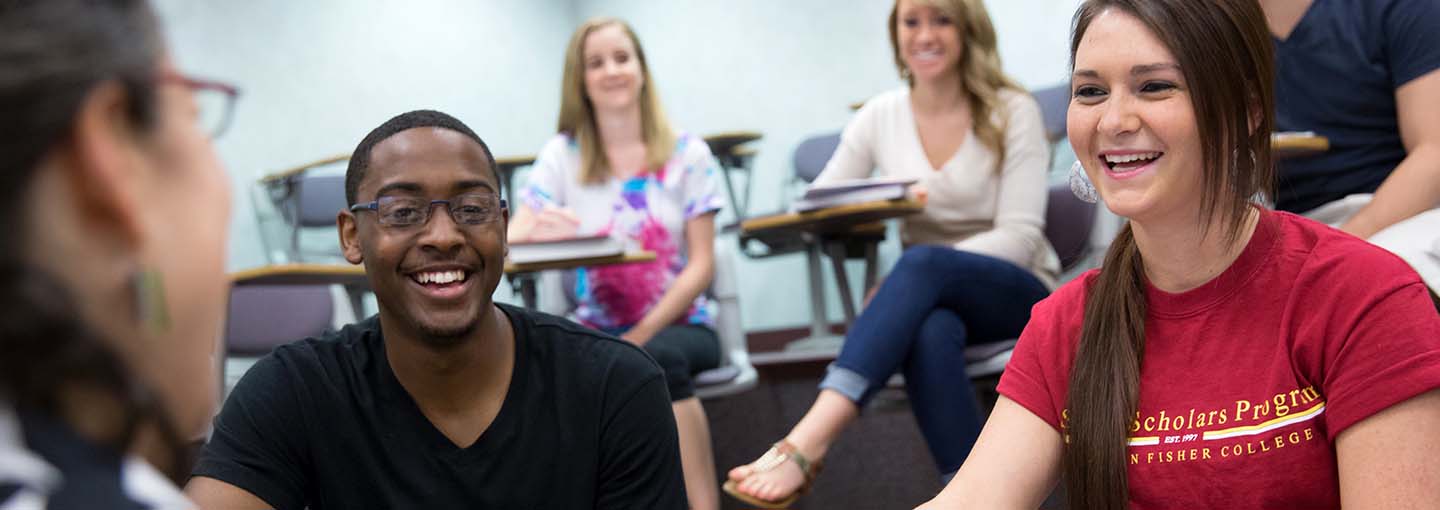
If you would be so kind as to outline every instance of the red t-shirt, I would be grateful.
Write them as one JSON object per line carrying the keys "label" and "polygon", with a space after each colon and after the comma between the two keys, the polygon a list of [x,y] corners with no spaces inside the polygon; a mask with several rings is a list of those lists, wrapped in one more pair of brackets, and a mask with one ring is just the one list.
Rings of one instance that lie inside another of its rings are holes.
{"label": "red t-shirt", "polygon": [[[1148,317],[1138,410],[1130,430],[1128,475],[1132,508],[1339,508],[1339,492],[1334,439],[1348,427],[1380,411],[1440,385],[1440,320],[1419,277],[1399,258],[1352,236],[1289,213],[1264,211],[1252,239],[1235,262],[1218,277],[1197,289],[1174,295],[1148,286]],[[999,385],[1000,392],[1065,433],[1068,379],[1082,324],[1084,296],[1096,273],[1091,271],[1036,305]]]}

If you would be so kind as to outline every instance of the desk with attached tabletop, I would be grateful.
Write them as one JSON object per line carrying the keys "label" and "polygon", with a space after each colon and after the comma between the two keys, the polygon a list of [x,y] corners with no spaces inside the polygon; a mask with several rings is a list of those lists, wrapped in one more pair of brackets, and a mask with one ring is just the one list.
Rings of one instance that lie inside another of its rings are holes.
{"label": "desk with attached tabletop", "polygon": [[513,182],[515,173],[521,168],[529,166],[534,164],[536,157],[532,155],[495,158],[496,167],[503,179],[504,196],[502,197],[510,202],[510,206],[513,210],[516,199],[513,194],[513,190],[514,186]]}
{"label": "desk with attached tabletop", "polygon": [[749,165],[756,152],[754,148],[744,145],[764,137],[761,133],[749,131],[731,131],[712,134],[702,137],[722,167],[724,182],[736,218],[745,218],[750,197],[750,184],[753,180],[752,175],[747,174],[743,193],[737,195],[731,176],[731,171],[750,171]]}
{"label": "desk with attached tabletop", "polygon": [[1320,154],[1329,150],[1330,146],[1328,138],[1308,133],[1286,133],[1282,132],[1272,134],[1272,150],[1276,159],[1283,159]]}
{"label": "desk with attached tabletop", "polygon": [[[344,287],[357,315],[363,310],[363,294],[370,290],[370,283],[363,265],[319,264],[281,264],[260,267],[232,273],[231,280],[234,286],[255,285],[340,285]],[[567,269],[590,266],[654,261],[657,256],[652,252],[642,251],[613,256],[570,259],[522,264],[506,263],[504,272],[510,277],[515,290],[521,294],[526,308],[536,308],[536,293],[533,279],[525,276],[544,270]]]}
{"label": "desk with attached tabletop", "polygon": [[263,185],[271,185],[281,183],[300,175],[313,168],[346,161],[350,158],[350,154],[340,154],[321,159],[269,174],[259,179],[259,182]]}
{"label": "desk with attached tabletop", "polygon": [[806,212],[786,213],[748,219],[741,224],[741,243],[754,240],[769,244],[800,234],[806,245],[811,301],[811,339],[820,339],[830,336],[825,311],[824,292],[820,259],[823,251],[830,259],[847,325],[853,321],[858,311],[852,297],[844,263],[851,239],[864,239],[861,243],[866,264],[863,290],[868,291],[876,281],[878,244],[884,237],[884,220],[902,217],[923,212],[924,204],[913,199],[889,200],[846,205]]}
{"label": "desk with attached tabletop", "polygon": [[[318,172],[320,168],[345,165],[350,155],[341,154],[320,159],[268,174],[258,180],[257,187],[250,190],[257,221],[261,228],[261,237],[267,257],[272,261],[294,262],[303,258],[300,242],[301,230],[308,228],[333,227],[336,213],[345,207],[344,174],[331,171]],[[266,215],[270,208],[274,210],[275,216]],[[276,224],[277,219],[283,225],[283,229]]]}

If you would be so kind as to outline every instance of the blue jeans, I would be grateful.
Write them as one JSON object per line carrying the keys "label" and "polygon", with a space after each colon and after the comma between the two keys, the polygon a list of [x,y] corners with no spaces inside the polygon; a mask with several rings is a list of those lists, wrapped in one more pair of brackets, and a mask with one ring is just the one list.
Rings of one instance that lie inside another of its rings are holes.
{"label": "blue jeans", "polygon": [[1049,293],[1043,283],[1026,270],[1000,259],[938,246],[921,245],[908,248],[851,328],[838,357],[819,387],[836,391],[863,407],[897,370],[904,374],[906,389],[918,424],[941,474],[953,473],[964,462],[982,427],[979,407],[965,369],[965,346],[1017,338],[1028,320],[1031,307]]}

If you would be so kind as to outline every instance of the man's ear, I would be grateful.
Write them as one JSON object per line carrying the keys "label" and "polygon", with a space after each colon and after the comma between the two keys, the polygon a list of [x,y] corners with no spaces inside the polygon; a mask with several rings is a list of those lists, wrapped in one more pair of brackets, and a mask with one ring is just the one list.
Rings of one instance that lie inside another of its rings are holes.
{"label": "man's ear", "polygon": [[145,230],[140,198],[144,164],[135,144],[138,139],[137,128],[128,115],[128,95],[116,81],[106,81],[97,86],[86,95],[79,108],[70,135],[71,144],[62,147],[59,157],[67,162],[67,183],[74,193],[82,222],[100,232],[116,236],[122,242],[132,246],[140,244]]}
{"label": "man's ear", "polygon": [[345,259],[352,264],[362,264],[364,260],[358,237],[358,228],[357,219],[353,212],[346,210],[342,210],[337,215],[337,228],[342,251]]}
{"label": "man's ear", "polygon": [[510,217],[510,209],[507,207],[502,210],[502,225],[500,237],[502,248],[502,254],[505,259],[508,259],[509,244],[508,237],[508,232]]}

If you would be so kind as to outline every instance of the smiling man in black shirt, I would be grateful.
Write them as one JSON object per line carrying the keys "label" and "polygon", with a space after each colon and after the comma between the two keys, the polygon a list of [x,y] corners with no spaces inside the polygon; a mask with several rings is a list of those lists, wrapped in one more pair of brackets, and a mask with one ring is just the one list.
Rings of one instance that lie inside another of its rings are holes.
{"label": "smiling man in black shirt", "polygon": [[224,405],[186,492],[206,509],[494,508],[499,509],[683,509],[686,505],[674,423],[663,373],[642,351],[632,345],[554,317],[491,302],[503,273],[508,218],[492,156],[482,140],[456,119],[439,112],[417,111],[399,115],[372,131],[355,150],[347,170],[346,194],[350,209],[339,214],[339,232],[346,259],[364,266],[379,303],[380,314],[322,338],[304,340],[278,348],[248,371]]}

